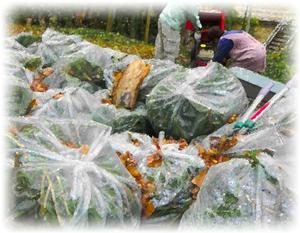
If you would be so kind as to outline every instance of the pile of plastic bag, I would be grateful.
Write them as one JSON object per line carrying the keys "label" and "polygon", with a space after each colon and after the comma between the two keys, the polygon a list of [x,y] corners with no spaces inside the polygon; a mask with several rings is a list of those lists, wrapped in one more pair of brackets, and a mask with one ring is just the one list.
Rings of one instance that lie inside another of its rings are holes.
{"label": "pile of plastic bag", "polygon": [[[40,38],[29,33],[24,33],[5,39],[6,51],[9,57],[5,62],[8,81],[7,101],[8,125],[7,133],[8,153],[8,169],[11,174],[9,189],[12,194],[9,211],[12,219],[26,223],[37,223],[41,225],[82,226],[153,227],[170,224],[185,227],[198,227],[211,224],[230,224],[239,225],[247,223],[260,224],[289,221],[294,204],[291,185],[288,180],[290,163],[293,159],[289,147],[293,142],[295,116],[294,107],[290,103],[293,95],[280,99],[257,123],[257,127],[239,138],[232,146],[222,153],[225,159],[216,160],[202,156],[204,150],[209,155],[214,144],[232,133],[233,124],[225,124],[232,115],[241,115],[249,104],[245,91],[234,73],[217,63],[212,63],[206,67],[188,69],[169,61],[151,59],[147,60],[107,48],[103,48],[83,40],[78,36],[66,35],[47,29]],[[148,67],[141,83],[136,83],[138,96],[131,110],[113,104],[113,86],[132,63],[137,61]]]}

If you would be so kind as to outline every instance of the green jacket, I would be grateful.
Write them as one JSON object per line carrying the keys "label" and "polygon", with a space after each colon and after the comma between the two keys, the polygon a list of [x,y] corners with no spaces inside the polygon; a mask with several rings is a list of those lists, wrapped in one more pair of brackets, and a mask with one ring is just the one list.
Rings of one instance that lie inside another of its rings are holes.
{"label": "green jacket", "polygon": [[187,20],[190,20],[195,28],[201,29],[202,27],[199,17],[199,10],[197,6],[190,4],[185,5],[183,4],[169,3],[163,10],[160,15],[159,17],[161,21],[168,25],[174,30],[179,31],[184,27]]}

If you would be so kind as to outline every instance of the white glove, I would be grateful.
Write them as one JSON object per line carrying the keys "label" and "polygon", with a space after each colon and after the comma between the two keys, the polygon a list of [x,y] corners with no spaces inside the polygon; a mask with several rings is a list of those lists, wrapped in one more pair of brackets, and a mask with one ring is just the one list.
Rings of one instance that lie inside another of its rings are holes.
{"label": "white glove", "polygon": [[194,39],[196,40],[200,40],[201,38],[201,32],[197,31],[194,33]]}

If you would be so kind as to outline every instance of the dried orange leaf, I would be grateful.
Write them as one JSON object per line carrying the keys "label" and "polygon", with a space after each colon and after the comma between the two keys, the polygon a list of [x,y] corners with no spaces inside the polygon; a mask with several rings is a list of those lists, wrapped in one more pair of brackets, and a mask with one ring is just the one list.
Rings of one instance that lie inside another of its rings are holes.
{"label": "dried orange leaf", "polygon": [[141,142],[137,139],[133,139],[132,138],[131,143],[136,146],[140,146],[141,144]]}
{"label": "dried orange leaf", "polygon": [[26,110],[26,114],[24,115],[28,115],[31,111],[33,109],[38,105],[38,103],[36,99],[33,99],[28,106]]}
{"label": "dried orange leaf", "polygon": [[144,191],[148,193],[152,193],[155,192],[156,188],[156,187],[152,182],[148,181],[143,181],[145,182],[140,182]]}
{"label": "dried orange leaf", "polygon": [[136,167],[137,166],[130,166],[132,165],[126,167],[128,171],[134,178],[139,179],[141,178],[141,174],[140,173]]}
{"label": "dried orange leaf", "polygon": [[113,84],[112,93],[112,102],[118,107],[124,107],[128,109],[134,109],[136,104],[137,99],[140,87],[144,79],[150,71],[151,65],[145,63],[140,59],[134,61],[130,63],[122,74],[116,72]]}
{"label": "dried orange leaf", "polygon": [[43,77],[44,78],[50,75],[54,72],[54,69],[50,67],[46,67],[48,68],[43,69],[40,73]]}
{"label": "dried orange leaf", "polygon": [[144,203],[143,208],[144,206],[143,212],[143,216],[148,217],[150,217],[153,213],[155,210],[155,208],[151,201],[147,201],[149,202]]}
{"label": "dried orange leaf", "polygon": [[101,101],[102,104],[113,104],[112,101],[112,99],[106,98],[102,98]]}
{"label": "dried orange leaf", "polygon": [[201,171],[198,175],[193,178],[192,183],[199,187],[200,187],[203,182],[206,175],[208,171],[208,169],[205,169]]}
{"label": "dried orange leaf", "polygon": [[64,93],[62,92],[58,92],[60,93],[55,94],[52,98],[57,100],[63,97],[64,95]]}
{"label": "dried orange leaf", "polygon": [[156,152],[151,155],[147,157],[147,166],[150,167],[157,167],[161,166],[162,162],[162,156],[160,151],[158,151]]}
{"label": "dried orange leaf", "polygon": [[79,148],[78,145],[75,144],[75,143],[68,141],[62,141],[62,145],[63,144],[68,147],[74,149],[78,149]]}
{"label": "dried orange leaf", "polygon": [[197,187],[193,188],[192,193],[192,199],[195,200],[196,200],[198,192],[199,192],[200,188],[196,186]]}
{"label": "dried orange leaf", "polygon": [[89,146],[87,144],[83,144],[81,148],[81,150],[82,154],[87,155],[89,151]]}
{"label": "dried orange leaf", "polygon": [[179,150],[181,150],[185,149],[188,145],[187,141],[184,139],[180,139],[178,143],[179,143]]}
{"label": "dried orange leaf", "polygon": [[236,121],[239,115],[238,114],[234,114],[228,118],[227,123],[231,124],[232,123]]}

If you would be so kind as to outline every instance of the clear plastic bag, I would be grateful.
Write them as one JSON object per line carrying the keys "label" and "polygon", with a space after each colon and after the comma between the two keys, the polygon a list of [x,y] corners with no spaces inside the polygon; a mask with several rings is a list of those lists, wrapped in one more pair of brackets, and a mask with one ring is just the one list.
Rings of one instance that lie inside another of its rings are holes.
{"label": "clear plastic bag", "polygon": [[8,96],[6,100],[6,106],[8,107],[7,112],[9,116],[23,116],[28,113],[29,107],[33,99],[33,94],[28,84],[17,78],[11,77],[11,81],[10,79],[7,86],[8,92]]}
{"label": "clear plastic bag", "polygon": [[92,119],[97,122],[111,126],[113,128],[113,132],[122,132],[127,130],[135,132],[144,133],[148,133],[152,131],[151,126],[147,118],[147,113],[145,107],[143,103],[138,103],[136,108],[132,111],[125,109],[121,108],[117,108],[111,104],[103,104],[94,111],[92,115]]}
{"label": "clear plastic bag", "polygon": [[162,130],[168,135],[177,138],[181,137],[190,140],[200,135],[207,135],[225,124],[227,120],[231,115],[240,113],[244,111],[248,103],[246,94],[240,82],[224,67],[217,63],[211,63],[208,67],[184,70],[168,77],[161,81],[152,91],[147,98],[146,106],[149,119],[155,131],[158,132]]}
{"label": "clear plastic bag", "polygon": [[[268,149],[274,152],[280,149],[286,148],[289,143],[291,139],[295,134],[295,126],[297,119],[296,106],[293,102],[296,90],[292,89],[287,95],[279,100],[256,122],[256,126],[252,129],[247,132],[247,134],[240,136],[237,143],[233,148],[229,149],[226,153],[234,155],[236,153],[241,153],[248,150],[261,150]],[[206,149],[210,148],[211,138],[216,137],[220,137],[224,135],[231,135],[233,132],[234,123],[226,125],[209,135],[203,140],[195,138],[192,144],[197,142],[202,144]]]}
{"label": "clear plastic bag", "polygon": [[151,216],[144,219],[144,224],[152,226],[163,224],[175,224],[180,218],[183,213],[189,206],[192,202],[192,190],[194,186],[191,181],[204,167],[204,163],[195,150],[180,149],[179,143],[161,143],[160,146],[162,154],[162,162],[160,166],[156,167],[150,167],[148,163],[148,157],[157,152],[157,148],[150,137],[148,135],[129,132],[124,132],[120,134],[114,134],[109,137],[109,142],[114,151],[124,153],[127,151],[131,153],[133,157],[137,162],[137,169],[143,175],[145,179],[151,181],[155,186],[155,191],[150,201],[153,203],[155,210]]}
{"label": "clear plastic bag", "polygon": [[5,62],[6,73],[12,76],[17,77],[28,83],[31,83],[35,71],[39,70],[42,66],[43,59],[39,56],[32,54],[25,48],[21,45],[15,41],[15,39],[10,37],[5,40],[5,50],[7,54],[7,58]]}
{"label": "clear plastic bag", "polygon": [[82,118],[86,119],[90,119],[92,114],[98,107],[102,105],[100,98],[95,97],[87,91],[81,88],[69,87],[71,88],[59,89],[55,89],[57,90],[51,89],[45,93],[39,95],[42,95],[37,99],[39,103],[37,107],[32,111],[32,116],[44,116],[56,118],[69,119]]}
{"label": "clear plastic bag", "polygon": [[11,118],[9,122],[10,132],[8,136],[10,143],[9,151],[11,163],[16,165],[13,169],[15,186],[14,191],[14,205],[12,209],[12,214],[15,220],[31,220],[37,223],[58,225],[65,226],[69,225],[76,226],[103,226],[138,227],[140,219],[140,192],[134,180],[120,162],[117,156],[108,144],[107,140],[112,128],[93,122],[74,120],[47,119],[42,120],[38,118]]}
{"label": "clear plastic bag", "polygon": [[65,35],[61,33],[52,30],[52,29],[48,29],[43,33],[42,37],[42,41],[39,45],[37,50],[35,54],[40,56],[43,57],[44,61],[44,66],[52,66],[60,57],[69,55],[78,51],[84,47],[85,46],[82,42],[82,40],[79,36],[71,35]]}
{"label": "clear plastic bag", "polygon": [[190,208],[184,214],[179,225],[181,229],[192,228],[196,229],[213,226],[229,226],[231,227],[243,225],[255,226],[270,225],[274,225],[291,220],[294,203],[293,195],[285,183],[283,178],[285,173],[272,157],[266,154],[258,155],[259,164],[255,164],[245,159],[234,159],[211,167],[206,176],[198,194],[197,199]]}

